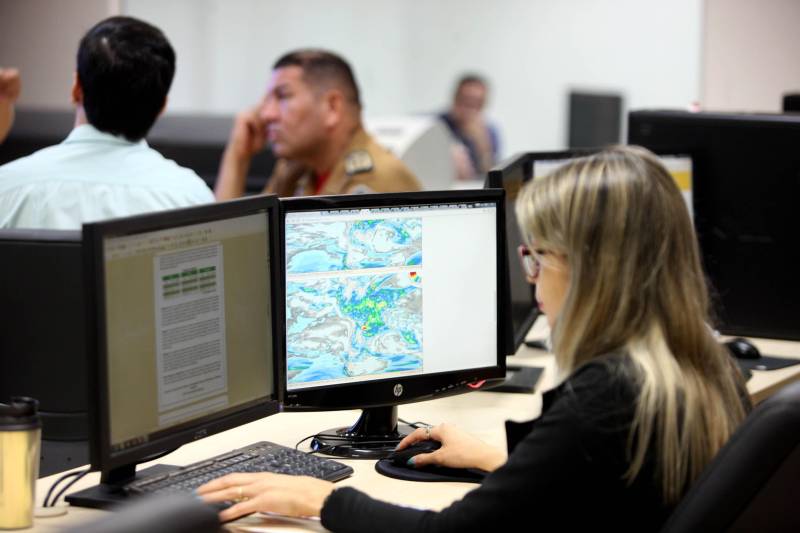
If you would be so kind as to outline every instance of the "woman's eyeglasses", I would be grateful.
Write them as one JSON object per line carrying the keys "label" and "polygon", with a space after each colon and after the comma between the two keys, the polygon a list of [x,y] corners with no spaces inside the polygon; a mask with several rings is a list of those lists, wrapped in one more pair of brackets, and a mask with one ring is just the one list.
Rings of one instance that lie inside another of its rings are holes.
{"label": "woman's eyeglasses", "polygon": [[528,278],[535,279],[539,276],[541,269],[541,262],[542,256],[547,255],[547,250],[531,250],[524,244],[519,246],[517,250],[524,272]]}

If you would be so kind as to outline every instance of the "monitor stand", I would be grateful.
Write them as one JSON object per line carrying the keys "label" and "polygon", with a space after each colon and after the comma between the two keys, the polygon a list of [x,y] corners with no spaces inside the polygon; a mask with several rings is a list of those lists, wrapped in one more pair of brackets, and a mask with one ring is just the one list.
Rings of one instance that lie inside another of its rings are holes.
{"label": "monitor stand", "polygon": [[398,412],[396,405],[363,409],[361,414],[357,421],[351,426],[330,429],[316,435],[311,443],[312,450],[334,456],[364,459],[379,459],[388,456],[405,436],[414,430],[411,426],[403,425],[398,425]]}
{"label": "monitor stand", "polygon": [[[123,490],[124,485],[134,480],[137,476],[136,465],[126,465],[107,471],[102,472],[100,484],[72,493],[65,497],[66,501],[74,506],[102,509],[109,509],[128,501],[128,496]],[[139,476],[148,476],[168,473],[180,467],[172,465],[157,464],[138,472]]]}

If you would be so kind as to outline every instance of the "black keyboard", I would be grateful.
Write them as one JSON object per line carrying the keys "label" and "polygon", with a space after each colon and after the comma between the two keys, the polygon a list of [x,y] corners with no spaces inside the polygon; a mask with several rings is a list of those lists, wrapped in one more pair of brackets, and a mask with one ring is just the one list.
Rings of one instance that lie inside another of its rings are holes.
{"label": "black keyboard", "polygon": [[230,473],[247,472],[268,472],[295,475],[305,475],[329,481],[338,481],[349,476],[354,472],[351,467],[336,461],[307,454],[301,451],[269,442],[260,442],[166,473],[137,479],[123,487],[128,494],[145,494],[175,492],[190,492],[207,482]]}

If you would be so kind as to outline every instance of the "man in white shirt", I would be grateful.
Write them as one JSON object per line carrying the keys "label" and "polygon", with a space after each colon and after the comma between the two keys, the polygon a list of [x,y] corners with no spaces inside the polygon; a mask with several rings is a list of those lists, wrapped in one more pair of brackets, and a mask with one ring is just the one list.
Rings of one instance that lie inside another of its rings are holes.
{"label": "man in white shirt", "polygon": [[212,202],[213,194],[197,174],[166,159],[148,146],[144,138],[164,107],[175,69],[175,53],[160,30],[142,21],[128,17],[112,17],[99,23],[89,30],[80,43],[72,98],[76,108],[75,128],[62,143],[49,147],[0,167],[0,227],[79,229],[84,222]]}

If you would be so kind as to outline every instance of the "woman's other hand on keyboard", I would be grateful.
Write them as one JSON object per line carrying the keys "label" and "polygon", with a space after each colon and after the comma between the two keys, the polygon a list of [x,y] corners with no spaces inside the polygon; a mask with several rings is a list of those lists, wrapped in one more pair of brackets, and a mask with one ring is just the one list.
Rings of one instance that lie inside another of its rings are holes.
{"label": "woman's other hand on keyboard", "polygon": [[220,520],[228,521],[257,512],[270,512],[299,517],[319,517],[325,499],[334,489],[333,483],[306,476],[297,476],[269,473],[234,473],[214,480],[198,488],[197,492],[207,503],[231,501],[233,505],[220,513]]}

